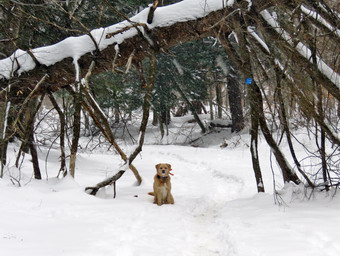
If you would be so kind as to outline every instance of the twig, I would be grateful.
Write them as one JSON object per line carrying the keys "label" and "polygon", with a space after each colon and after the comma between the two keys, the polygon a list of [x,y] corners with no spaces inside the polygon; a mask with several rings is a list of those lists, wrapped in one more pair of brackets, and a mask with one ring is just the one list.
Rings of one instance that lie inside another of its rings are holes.
{"label": "twig", "polygon": [[116,35],[120,33],[122,33],[132,28],[136,28],[137,30],[138,26],[140,26],[146,28],[147,28],[147,25],[144,23],[133,23],[132,25],[126,26],[123,28],[111,33],[107,33],[106,35],[106,39],[109,39]]}
{"label": "twig", "polygon": [[154,17],[154,13],[158,5],[158,0],[154,0],[152,6],[150,8],[149,13],[147,19],[147,23],[150,24],[152,23]]}

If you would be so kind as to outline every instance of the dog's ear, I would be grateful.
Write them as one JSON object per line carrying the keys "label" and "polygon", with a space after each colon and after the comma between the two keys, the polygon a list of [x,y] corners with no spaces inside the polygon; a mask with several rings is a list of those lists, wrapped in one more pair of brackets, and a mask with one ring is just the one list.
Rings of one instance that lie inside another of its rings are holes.
{"label": "dog's ear", "polygon": [[171,165],[169,164],[165,164],[168,166],[169,170],[171,170]]}
{"label": "dog's ear", "polygon": [[155,167],[157,170],[160,164],[156,164],[158,165],[155,165]]}

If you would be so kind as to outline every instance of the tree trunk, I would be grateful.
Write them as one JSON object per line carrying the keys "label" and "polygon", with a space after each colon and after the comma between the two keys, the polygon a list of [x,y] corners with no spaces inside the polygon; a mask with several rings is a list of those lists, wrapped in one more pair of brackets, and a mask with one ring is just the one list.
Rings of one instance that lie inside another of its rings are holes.
{"label": "tree trunk", "polygon": [[170,110],[168,110],[166,105],[163,103],[163,99],[161,97],[160,102],[160,107],[159,120],[161,136],[162,140],[165,134],[165,128],[166,130],[166,134],[168,137],[168,126],[170,123]]}
{"label": "tree trunk", "polygon": [[[329,191],[329,185],[333,185],[328,182],[331,182],[331,179],[328,179],[329,175],[327,164],[326,147],[326,135],[325,131],[322,126],[321,128],[320,126],[320,145],[318,142],[318,138],[316,138],[317,145],[318,147],[321,160],[321,166],[323,181],[326,191]],[[323,107],[323,98],[322,89],[320,85],[314,84],[315,90],[316,88],[317,100],[317,109],[319,114],[323,120],[325,119],[325,115]],[[318,133],[318,129],[316,129],[316,134]]]}
{"label": "tree trunk", "polygon": [[52,93],[48,91],[48,95],[51,102],[53,106],[56,110],[59,116],[60,128],[60,136],[59,134],[60,140],[60,148],[61,154],[60,159],[61,163],[60,164],[60,168],[58,174],[63,173],[64,178],[67,174],[66,162],[65,147],[65,134],[66,122],[64,113],[59,106]]}
{"label": "tree trunk", "polygon": [[120,113],[119,106],[116,106],[114,109],[114,123],[118,124],[120,121]]}
{"label": "tree trunk", "polygon": [[34,126],[36,115],[41,106],[44,96],[43,94],[39,99],[36,96],[28,101],[23,114],[22,110],[24,109],[20,109],[20,115],[17,120],[21,120],[14,123],[17,125],[14,127],[18,132],[22,142],[21,146],[17,155],[16,163],[16,167],[19,168],[19,162],[22,152],[28,153],[28,149],[32,158],[33,170],[35,179],[41,179],[41,174],[39,166],[38,156],[35,143],[34,136]]}
{"label": "tree trunk", "polygon": [[[255,98],[257,96],[252,89],[247,88],[249,92],[248,98],[249,98],[250,109],[251,125],[250,133],[251,137],[251,142],[250,149],[252,160],[252,165],[255,176],[256,185],[258,192],[265,192],[262,176],[261,168],[260,168],[258,151],[257,147],[258,141],[259,115],[258,108],[258,104]],[[235,50],[228,39],[228,35],[224,33],[225,34],[217,34],[217,35],[222,46],[226,52],[230,60],[233,64],[233,66],[237,68],[244,78],[248,77],[252,77],[250,71],[251,73],[251,68],[249,62],[244,66],[243,64],[244,62],[239,55],[237,55]]]}
{"label": "tree trunk", "polygon": [[281,122],[283,126],[283,131],[285,132],[288,145],[294,162],[299,172],[305,179],[310,187],[313,188],[315,187],[306,174],[301,168],[301,166],[296,156],[293,144],[291,137],[291,133],[290,130],[286,113],[286,109],[284,101],[282,94],[281,77],[282,75],[280,71],[276,69],[277,83],[277,92],[279,104],[280,118]]}
{"label": "tree trunk", "polygon": [[254,98],[252,98],[256,101],[258,114],[259,116],[259,124],[261,128],[263,134],[275,157],[277,162],[281,169],[284,182],[288,182],[292,181],[296,184],[300,184],[301,182],[296,173],[292,170],[283,154],[279,148],[279,147],[273,138],[271,133],[269,129],[268,128],[263,110],[263,102],[261,93],[260,89],[257,85],[255,81],[250,87],[254,94]]}
{"label": "tree trunk", "polygon": [[240,83],[239,83],[237,78],[235,72],[231,69],[227,77],[228,93],[229,103],[232,121],[232,132],[237,132],[241,131],[244,127],[245,125],[243,113],[242,99],[242,95],[240,87],[241,87]]}
{"label": "tree trunk", "polygon": [[209,106],[210,116],[210,120],[214,120],[214,112],[213,99],[214,95],[213,91],[214,93],[213,87],[211,84],[208,88],[209,92],[208,91],[209,95]]}
{"label": "tree trunk", "polygon": [[152,125],[154,126],[158,126],[159,115],[157,111],[154,109],[153,110],[153,118]]}
{"label": "tree trunk", "polygon": [[[7,102],[5,101],[0,101],[0,144],[2,144],[2,142],[5,138],[5,132],[6,126],[5,128],[6,120],[6,116]],[[2,146],[0,149],[1,150]]]}
{"label": "tree trunk", "polygon": [[257,96],[252,89],[248,89],[249,92],[248,97],[249,97],[250,109],[251,126],[250,130],[251,140],[250,149],[252,161],[253,171],[254,171],[257,188],[258,192],[265,192],[265,191],[260,164],[258,152],[258,140],[259,118],[259,114],[258,110],[257,101],[255,98]]}
{"label": "tree trunk", "polygon": [[217,117],[220,119],[222,119],[223,110],[223,106],[222,89],[222,85],[224,84],[218,83],[217,83],[215,88],[216,90],[216,95],[217,111]]}
{"label": "tree trunk", "polygon": [[42,178],[39,166],[38,155],[36,148],[34,137],[34,134],[32,129],[29,139],[29,147],[32,159],[33,168],[34,174],[34,178],[36,179],[40,179]]}
{"label": "tree trunk", "polygon": [[[116,142],[112,132],[107,118],[104,113],[100,108],[98,104],[93,98],[88,89],[89,88],[85,88],[84,91],[84,95],[86,99],[82,99],[81,103],[83,108],[87,111],[93,120],[96,125],[108,141],[115,149],[122,159],[123,161],[127,162],[128,158]],[[137,180],[138,184],[141,184],[142,180],[136,168],[131,164],[129,167],[134,174]],[[73,95],[75,94],[71,87],[67,87],[68,91]]]}
{"label": "tree trunk", "polygon": [[80,82],[79,82],[77,86],[79,86],[78,91],[77,91],[75,96],[74,97],[74,104],[73,125],[73,129],[72,142],[70,150],[70,166],[69,164],[70,175],[74,178],[75,176],[76,158],[78,147],[79,140],[80,136],[81,120],[81,100],[82,86]]}
{"label": "tree trunk", "polygon": [[0,165],[1,163],[0,178],[2,178],[3,177],[4,167],[6,164],[6,157],[8,141],[6,134],[8,129],[7,128],[10,103],[5,100],[4,102],[0,101]]}
{"label": "tree trunk", "polygon": [[252,162],[253,169],[255,176],[257,187],[258,192],[265,192],[261,169],[259,160],[258,149],[258,130],[259,126],[258,122],[258,118],[257,114],[253,112],[255,110],[253,109],[250,111],[252,112],[251,117],[251,130],[250,128],[251,142],[250,147]]}

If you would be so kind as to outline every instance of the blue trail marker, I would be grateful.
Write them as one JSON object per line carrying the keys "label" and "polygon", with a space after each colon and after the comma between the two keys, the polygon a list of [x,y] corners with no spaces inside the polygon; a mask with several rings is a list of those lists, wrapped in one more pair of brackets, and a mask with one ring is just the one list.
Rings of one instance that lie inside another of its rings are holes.
{"label": "blue trail marker", "polygon": [[253,81],[253,79],[251,78],[246,78],[246,81],[245,81],[247,85],[251,85]]}

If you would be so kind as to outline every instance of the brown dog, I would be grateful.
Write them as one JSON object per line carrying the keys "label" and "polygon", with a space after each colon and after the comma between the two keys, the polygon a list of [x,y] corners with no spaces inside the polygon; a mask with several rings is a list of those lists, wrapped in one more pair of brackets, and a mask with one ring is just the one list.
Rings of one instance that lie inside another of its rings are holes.
{"label": "brown dog", "polygon": [[153,195],[154,197],[154,204],[155,202],[159,206],[163,204],[174,204],[174,200],[172,195],[171,192],[171,184],[170,180],[171,180],[170,176],[171,164],[161,163],[155,166],[157,171],[156,175],[154,177],[154,181],[153,186],[154,192],[150,192],[149,195]]}

